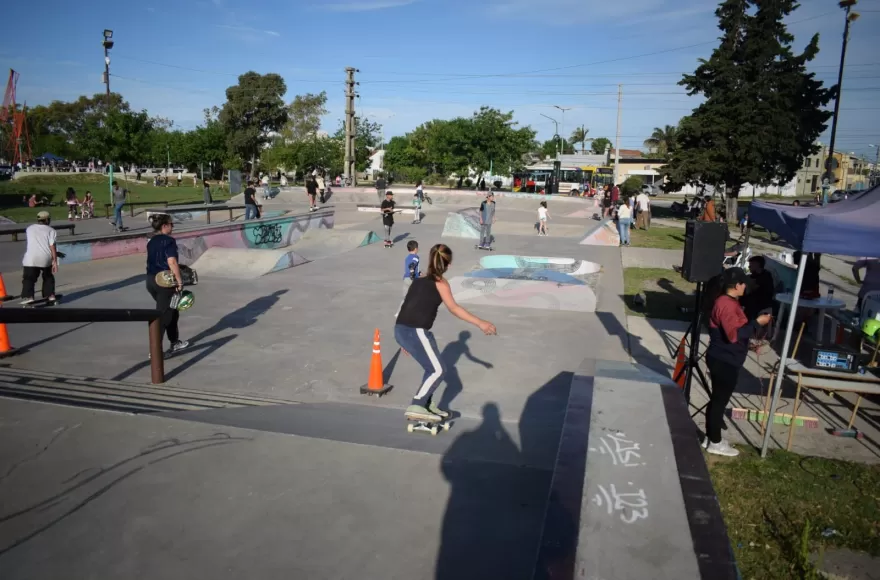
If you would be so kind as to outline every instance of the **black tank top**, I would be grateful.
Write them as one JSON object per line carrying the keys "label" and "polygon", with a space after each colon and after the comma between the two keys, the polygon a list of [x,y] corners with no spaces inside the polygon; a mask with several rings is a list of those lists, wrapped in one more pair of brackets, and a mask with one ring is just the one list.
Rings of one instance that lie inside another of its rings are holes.
{"label": "black tank top", "polygon": [[442,299],[437,288],[437,282],[431,277],[421,277],[414,280],[406,296],[397,318],[397,324],[413,328],[431,329],[436,317]]}

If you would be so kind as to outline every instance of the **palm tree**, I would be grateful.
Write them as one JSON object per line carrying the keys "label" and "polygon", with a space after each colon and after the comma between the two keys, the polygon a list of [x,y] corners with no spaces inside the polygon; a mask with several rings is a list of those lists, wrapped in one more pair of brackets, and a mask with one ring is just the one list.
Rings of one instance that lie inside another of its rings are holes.
{"label": "palm tree", "polygon": [[656,153],[664,157],[668,157],[674,149],[676,144],[677,127],[672,125],[665,125],[664,128],[655,127],[650,137],[644,141],[644,146],[650,149],[652,153]]}
{"label": "palm tree", "polygon": [[572,144],[581,143],[582,153],[583,155],[585,152],[585,143],[587,139],[587,135],[589,131],[582,126],[575,129],[570,136],[569,141]]}

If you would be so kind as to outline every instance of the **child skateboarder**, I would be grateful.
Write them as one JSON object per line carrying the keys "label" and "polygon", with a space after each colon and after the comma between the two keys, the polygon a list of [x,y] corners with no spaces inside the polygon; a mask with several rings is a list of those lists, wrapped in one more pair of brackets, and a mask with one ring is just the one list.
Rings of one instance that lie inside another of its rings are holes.
{"label": "child skateboarder", "polygon": [[[417,240],[410,240],[407,244],[408,253],[405,259],[404,265],[403,286],[402,293],[404,301],[414,279],[421,277],[421,273],[419,268],[420,260],[418,253],[419,246]],[[403,300],[394,316],[396,318],[403,304]]]}
{"label": "child skateboarder", "polygon": [[480,222],[481,228],[479,249],[490,249],[492,241],[491,229],[495,221],[495,207],[494,194],[490,191],[485,199],[480,206]]}
{"label": "child skateboarder", "polygon": [[432,396],[444,374],[444,370],[435,338],[431,330],[441,303],[445,304],[450,313],[464,321],[477,326],[485,335],[496,335],[497,329],[491,322],[480,319],[455,302],[451,289],[444,276],[452,262],[452,250],[444,244],[437,244],[430,249],[427,276],[414,278],[396,320],[395,339],[405,353],[413,357],[425,370],[422,382],[405,413],[408,419],[436,423],[449,416],[449,412],[439,408],[432,400]]}
{"label": "child skateboarder", "polygon": [[386,248],[393,247],[393,242],[391,232],[394,221],[393,218],[395,203],[393,200],[393,194],[389,189],[385,194],[385,198],[382,202],[380,209],[382,216],[385,233],[384,243]]}
{"label": "child skateboarder", "polygon": [[421,209],[425,198],[423,189],[423,185],[421,180],[419,180],[416,186],[416,191],[414,195],[413,204],[415,211],[415,217],[412,223],[415,224],[419,224],[421,221]]}
{"label": "child skateboarder", "polygon": [[538,234],[543,236],[547,236],[547,222],[549,218],[549,214],[546,201],[541,201],[538,210],[539,230]]}

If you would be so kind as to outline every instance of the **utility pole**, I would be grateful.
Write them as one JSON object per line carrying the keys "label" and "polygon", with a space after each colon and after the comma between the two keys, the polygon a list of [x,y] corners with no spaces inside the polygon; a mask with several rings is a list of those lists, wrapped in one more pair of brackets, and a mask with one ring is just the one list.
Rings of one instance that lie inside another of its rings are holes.
{"label": "utility pole", "polygon": [[109,50],[113,48],[114,44],[112,39],[113,35],[113,30],[105,29],[103,33],[104,39],[102,44],[104,48],[104,55],[105,69],[103,77],[104,84],[106,85],[106,100],[108,112],[111,104],[110,97],[110,76],[109,69],[110,61]]}
{"label": "utility pole", "polygon": [[620,154],[621,115],[622,91],[622,84],[618,84],[618,89],[617,125],[616,132],[615,155],[615,164],[613,170],[613,185],[617,185],[619,176]]}
{"label": "utility pole", "polygon": [[355,89],[356,84],[354,74],[360,70],[351,67],[346,67],[346,74],[345,146],[344,155],[344,169],[343,176],[346,182],[350,179],[353,186],[356,182],[355,176],[356,170],[355,163],[356,159],[355,152],[355,108],[354,101],[356,96]]}
{"label": "utility pole", "polygon": [[566,111],[571,109],[571,107],[561,107],[557,105],[553,107],[559,109],[562,113],[561,132],[560,141],[562,149],[562,154],[564,154],[564,149],[565,139],[564,135],[565,133],[564,116]]}
{"label": "utility pole", "polygon": [[554,123],[557,140],[557,150],[556,159],[558,162],[559,158],[559,140],[558,142],[559,134],[559,125],[557,121],[551,117],[548,116],[543,114],[539,114],[542,116],[550,120]]}
{"label": "utility pole", "polygon": [[584,139],[582,142],[582,155],[586,154],[585,153],[585,145],[587,140],[586,135],[586,131],[585,126],[586,125],[582,124],[582,134],[584,135]]}
{"label": "utility pole", "polygon": [[[828,180],[828,184],[832,184],[833,176],[834,151],[841,93],[842,91],[842,83],[849,32],[850,23],[858,19],[859,14],[851,11],[852,7],[857,4],[857,0],[840,0],[839,5],[845,12],[845,23],[838,75],[837,91],[836,91],[828,158],[826,158],[825,171],[823,178]],[[823,205],[827,205],[827,194],[828,188],[823,188]]]}

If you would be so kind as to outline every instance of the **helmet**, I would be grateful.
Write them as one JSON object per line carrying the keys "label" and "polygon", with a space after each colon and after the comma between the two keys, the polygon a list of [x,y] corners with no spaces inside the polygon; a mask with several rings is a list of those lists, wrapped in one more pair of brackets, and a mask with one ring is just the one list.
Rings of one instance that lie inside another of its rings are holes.
{"label": "helmet", "polygon": [[195,301],[194,294],[190,291],[184,290],[175,294],[171,301],[170,306],[171,308],[182,312],[192,307]]}
{"label": "helmet", "polygon": [[880,339],[880,320],[873,318],[865,320],[862,326],[862,331],[865,336],[871,338]]}

